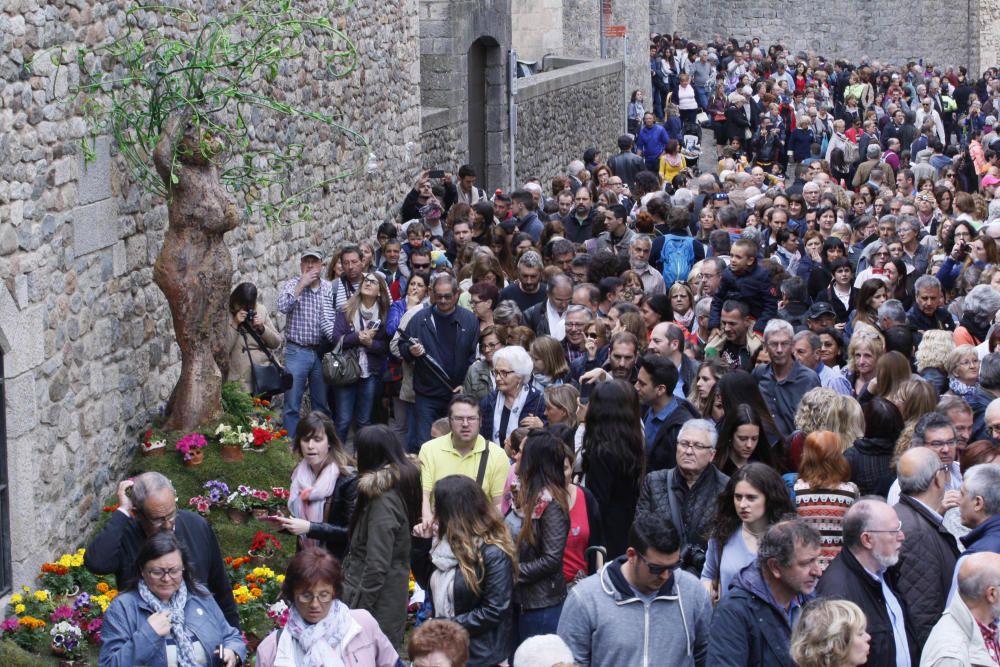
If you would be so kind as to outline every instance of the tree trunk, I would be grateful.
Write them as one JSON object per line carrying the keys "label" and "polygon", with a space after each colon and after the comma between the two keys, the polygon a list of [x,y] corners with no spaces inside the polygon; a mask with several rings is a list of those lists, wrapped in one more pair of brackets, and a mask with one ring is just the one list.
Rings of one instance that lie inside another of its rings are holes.
{"label": "tree trunk", "polygon": [[[217,418],[221,410],[221,386],[226,356],[221,347],[229,319],[228,302],[232,277],[232,265],[229,252],[224,242],[224,233],[234,228],[238,220],[236,207],[221,185],[213,157],[221,151],[221,141],[207,139],[208,150],[202,150],[204,140],[184,117],[172,117],[166,125],[153,156],[157,171],[169,190],[168,207],[169,220],[162,247],[154,266],[154,280],[166,297],[171,313],[176,339],[181,352],[181,374],[166,406],[166,430],[190,431]],[[173,173],[178,182],[171,182],[171,165],[178,145]]]}

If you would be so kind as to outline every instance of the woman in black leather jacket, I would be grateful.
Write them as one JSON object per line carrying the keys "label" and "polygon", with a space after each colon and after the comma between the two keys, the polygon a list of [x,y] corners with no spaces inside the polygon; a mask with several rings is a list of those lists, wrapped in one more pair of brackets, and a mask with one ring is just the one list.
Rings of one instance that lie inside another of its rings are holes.
{"label": "woman in black leather jacket", "polygon": [[298,547],[314,544],[323,546],[333,555],[342,561],[348,546],[348,531],[357,496],[357,476],[350,457],[338,439],[333,421],[323,413],[314,411],[298,423],[293,449],[302,458],[292,473],[292,485],[289,506],[292,516],[287,518],[278,518],[277,523],[283,529],[300,537]]}
{"label": "woman in black leather jacket", "polygon": [[516,646],[535,634],[555,634],[560,614],[567,592],[563,571],[563,557],[570,527],[568,494],[565,483],[564,455],[560,441],[546,430],[534,430],[523,443],[518,475],[520,507],[508,513],[507,524],[515,529],[518,558],[518,576],[515,588]]}
{"label": "woman in black leather jacket", "polygon": [[512,596],[516,553],[508,531],[497,511],[475,480],[463,475],[449,475],[435,483],[432,497],[436,526],[433,543],[428,534],[414,539],[414,551],[411,566],[418,583],[427,591],[433,602],[435,618],[444,618],[462,625],[470,634],[469,667],[494,667],[508,658],[513,650]]}

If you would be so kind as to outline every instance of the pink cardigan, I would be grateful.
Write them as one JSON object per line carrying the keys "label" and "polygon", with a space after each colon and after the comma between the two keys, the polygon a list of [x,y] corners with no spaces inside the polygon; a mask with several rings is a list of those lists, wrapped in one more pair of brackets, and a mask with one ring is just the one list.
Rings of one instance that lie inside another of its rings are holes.
{"label": "pink cardigan", "polygon": [[[352,638],[344,652],[345,664],[379,667],[394,667],[399,661],[399,657],[371,614],[364,610],[351,610],[351,615],[361,627],[361,632]],[[256,656],[256,667],[272,667],[276,656],[279,630],[275,630],[260,643]]]}

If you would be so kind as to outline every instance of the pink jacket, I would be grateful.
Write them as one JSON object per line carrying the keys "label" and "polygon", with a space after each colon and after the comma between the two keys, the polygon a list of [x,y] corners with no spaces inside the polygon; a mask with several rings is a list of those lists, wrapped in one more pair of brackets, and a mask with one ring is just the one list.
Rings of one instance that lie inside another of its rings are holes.
{"label": "pink jacket", "polygon": [[[351,615],[361,627],[361,632],[351,639],[344,652],[345,664],[352,665],[363,665],[377,667],[394,667],[399,661],[398,655],[369,612],[362,610],[351,610]],[[256,656],[256,667],[272,667],[276,656],[279,630],[275,630],[260,643]]]}

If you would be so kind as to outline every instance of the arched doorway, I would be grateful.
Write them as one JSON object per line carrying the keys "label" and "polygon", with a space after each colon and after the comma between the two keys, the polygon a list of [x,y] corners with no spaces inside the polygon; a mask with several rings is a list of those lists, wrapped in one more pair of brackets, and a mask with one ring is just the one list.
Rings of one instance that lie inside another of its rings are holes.
{"label": "arched doorway", "polygon": [[478,173],[478,185],[489,192],[498,187],[504,187],[503,162],[503,146],[505,87],[505,59],[498,43],[493,37],[483,36],[473,42],[467,54],[467,96],[468,162]]}
{"label": "arched doorway", "polygon": [[482,38],[472,43],[468,55],[468,148],[469,162],[479,176],[480,188],[486,179],[487,150],[486,121],[486,95],[487,91],[486,72],[487,46]]}

